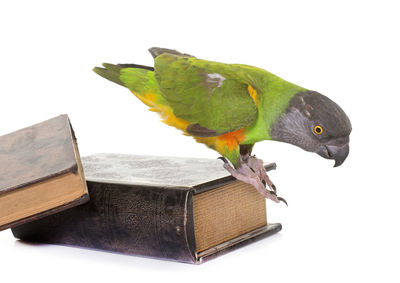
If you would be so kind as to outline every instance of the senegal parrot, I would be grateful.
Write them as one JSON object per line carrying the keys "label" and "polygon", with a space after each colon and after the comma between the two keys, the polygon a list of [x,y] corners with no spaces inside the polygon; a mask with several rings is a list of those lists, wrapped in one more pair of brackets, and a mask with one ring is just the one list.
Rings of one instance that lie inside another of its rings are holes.
{"label": "senegal parrot", "polygon": [[198,59],[193,56],[169,49],[153,47],[149,50],[154,59],[154,67],[131,64],[103,64],[103,68],[95,67],[94,71],[101,76],[113,82],[126,87],[152,111],[157,112],[161,115],[163,122],[180,130],[186,135],[192,136],[197,142],[202,143],[221,154],[224,168],[237,179],[254,186],[263,196],[276,202],[287,202],[276,194],[276,188],[269,178],[263,166],[263,162],[251,154],[255,143],[264,140],[272,140],[290,143],[310,152],[314,152],[325,158],[335,160],[335,167],[341,165],[349,154],[349,136],[352,128],[349,119],[343,110],[334,102],[320,93],[306,89],[286,81],[260,68],[239,64],[226,64]]}

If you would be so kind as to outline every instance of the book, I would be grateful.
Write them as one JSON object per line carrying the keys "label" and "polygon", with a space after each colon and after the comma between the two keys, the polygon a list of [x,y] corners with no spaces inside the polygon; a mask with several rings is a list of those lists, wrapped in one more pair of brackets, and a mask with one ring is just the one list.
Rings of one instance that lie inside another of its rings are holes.
{"label": "book", "polygon": [[67,115],[63,115],[0,137],[0,230],[10,228],[80,204],[88,200],[87,188],[79,155],[76,139]]}
{"label": "book", "polygon": [[[251,186],[235,179],[223,168],[220,160],[126,155],[116,154],[98,154],[82,158],[91,201],[83,205],[13,228],[12,231],[15,237],[25,241],[32,241],[90,248],[197,264],[225,253],[236,248],[277,232],[282,228],[279,223],[267,223],[265,199]],[[266,170],[275,169],[275,164],[266,164]]]}

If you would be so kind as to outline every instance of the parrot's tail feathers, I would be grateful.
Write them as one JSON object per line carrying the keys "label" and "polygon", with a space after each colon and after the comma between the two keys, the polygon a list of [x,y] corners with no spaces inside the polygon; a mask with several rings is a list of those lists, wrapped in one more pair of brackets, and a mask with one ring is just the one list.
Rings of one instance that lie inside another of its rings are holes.
{"label": "parrot's tail feathers", "polygon": [[125,86],[123,82],[120,79],[120,71],[122,67],[116,65],[105,63],[102,64],[104,68],[96,67],[93,70],[94,72],[103,77],[109,80],[122,86]]}
{"label": "parrot's tail feathers", "polygon": [[171,49],[155,47],[153,47],[149,49],[149,51],[153,57],[154,58],[155,58],[162,54],[166,53],[174,55],[190,57],[194,57],[194,56]]}
{"label": "parrot's tail feathers", "polygon": [[161,94],[155,76],[154,69],[151,67],[134,64],[114,64],[102,63],[104,68],[98,67],[92,69],[99,75],[111,81],[127,88],[139,99],[145,104],[150,107],[151,111],[159,112],[162,116],[166,116],[170,110],[167,103]]}
{"label": "parrot's tail feathers", "polygon": [[127,86],[121,81],[121,70],[125,68],[129,68],[142,69],[148,71],[154,71],[153,67],[135,64],[119,64],[115,65],[115,64],[104,63],[102,64],[104,68],[96,67],[93,70],[94,72],[103,77],[113,82],[123,86]]}

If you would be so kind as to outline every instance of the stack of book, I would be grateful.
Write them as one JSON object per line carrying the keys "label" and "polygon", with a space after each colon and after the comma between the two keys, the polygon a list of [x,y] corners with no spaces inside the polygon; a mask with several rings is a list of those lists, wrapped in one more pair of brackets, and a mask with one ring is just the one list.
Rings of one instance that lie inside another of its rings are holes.
{"label": "stack of book", "polygon": [[[197,264],[277,232],[281,229],[280,223],[267,223],[265,199],[252,187],[229,176],[219,160],[110,154],[99,154],[85,157],[81,160],[75,135],[67,115],[63,115],[4,136],[0,137],[0,230],[11,228],[15,237],[21,240],[75,246],[178,261]],[[275,169],[275,164],[265,164],[267,170]]]}

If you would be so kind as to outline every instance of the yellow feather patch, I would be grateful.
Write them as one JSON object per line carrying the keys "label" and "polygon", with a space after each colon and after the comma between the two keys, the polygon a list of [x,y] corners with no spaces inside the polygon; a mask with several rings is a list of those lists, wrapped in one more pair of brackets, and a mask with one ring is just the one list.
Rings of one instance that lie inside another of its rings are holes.
{"label": "yellow feather patch", "polygon": [[250,85],[248,87],[248,91],[254,102],[255,102],[256,106],[258,106],[258,94],[256,90]]}
{"label": "yellow feather patch", "polygon": [[143,95],[137,94],[136,92],[132,91],[131,91],[133,94],[145,104],[150,107],[153,107],[155,104],[156,99],[156,95],[152,93],[150,93]]}
{"label": "yellow feather patch", "polygon": [[138,94],[132,91],[133,94],[138,98],[145,104],[150,107],[149,110],[153,112],[158,112],[161,116],[163,120],[162,121],[168,125],[175,127],[183,131],[185,131],[187,127],[190,123],[182,119],[176,117],[173,112],[171,108],[169,106],[157,103],[157,98],[156,94],[152,93],[148,93],[143,95]]}

